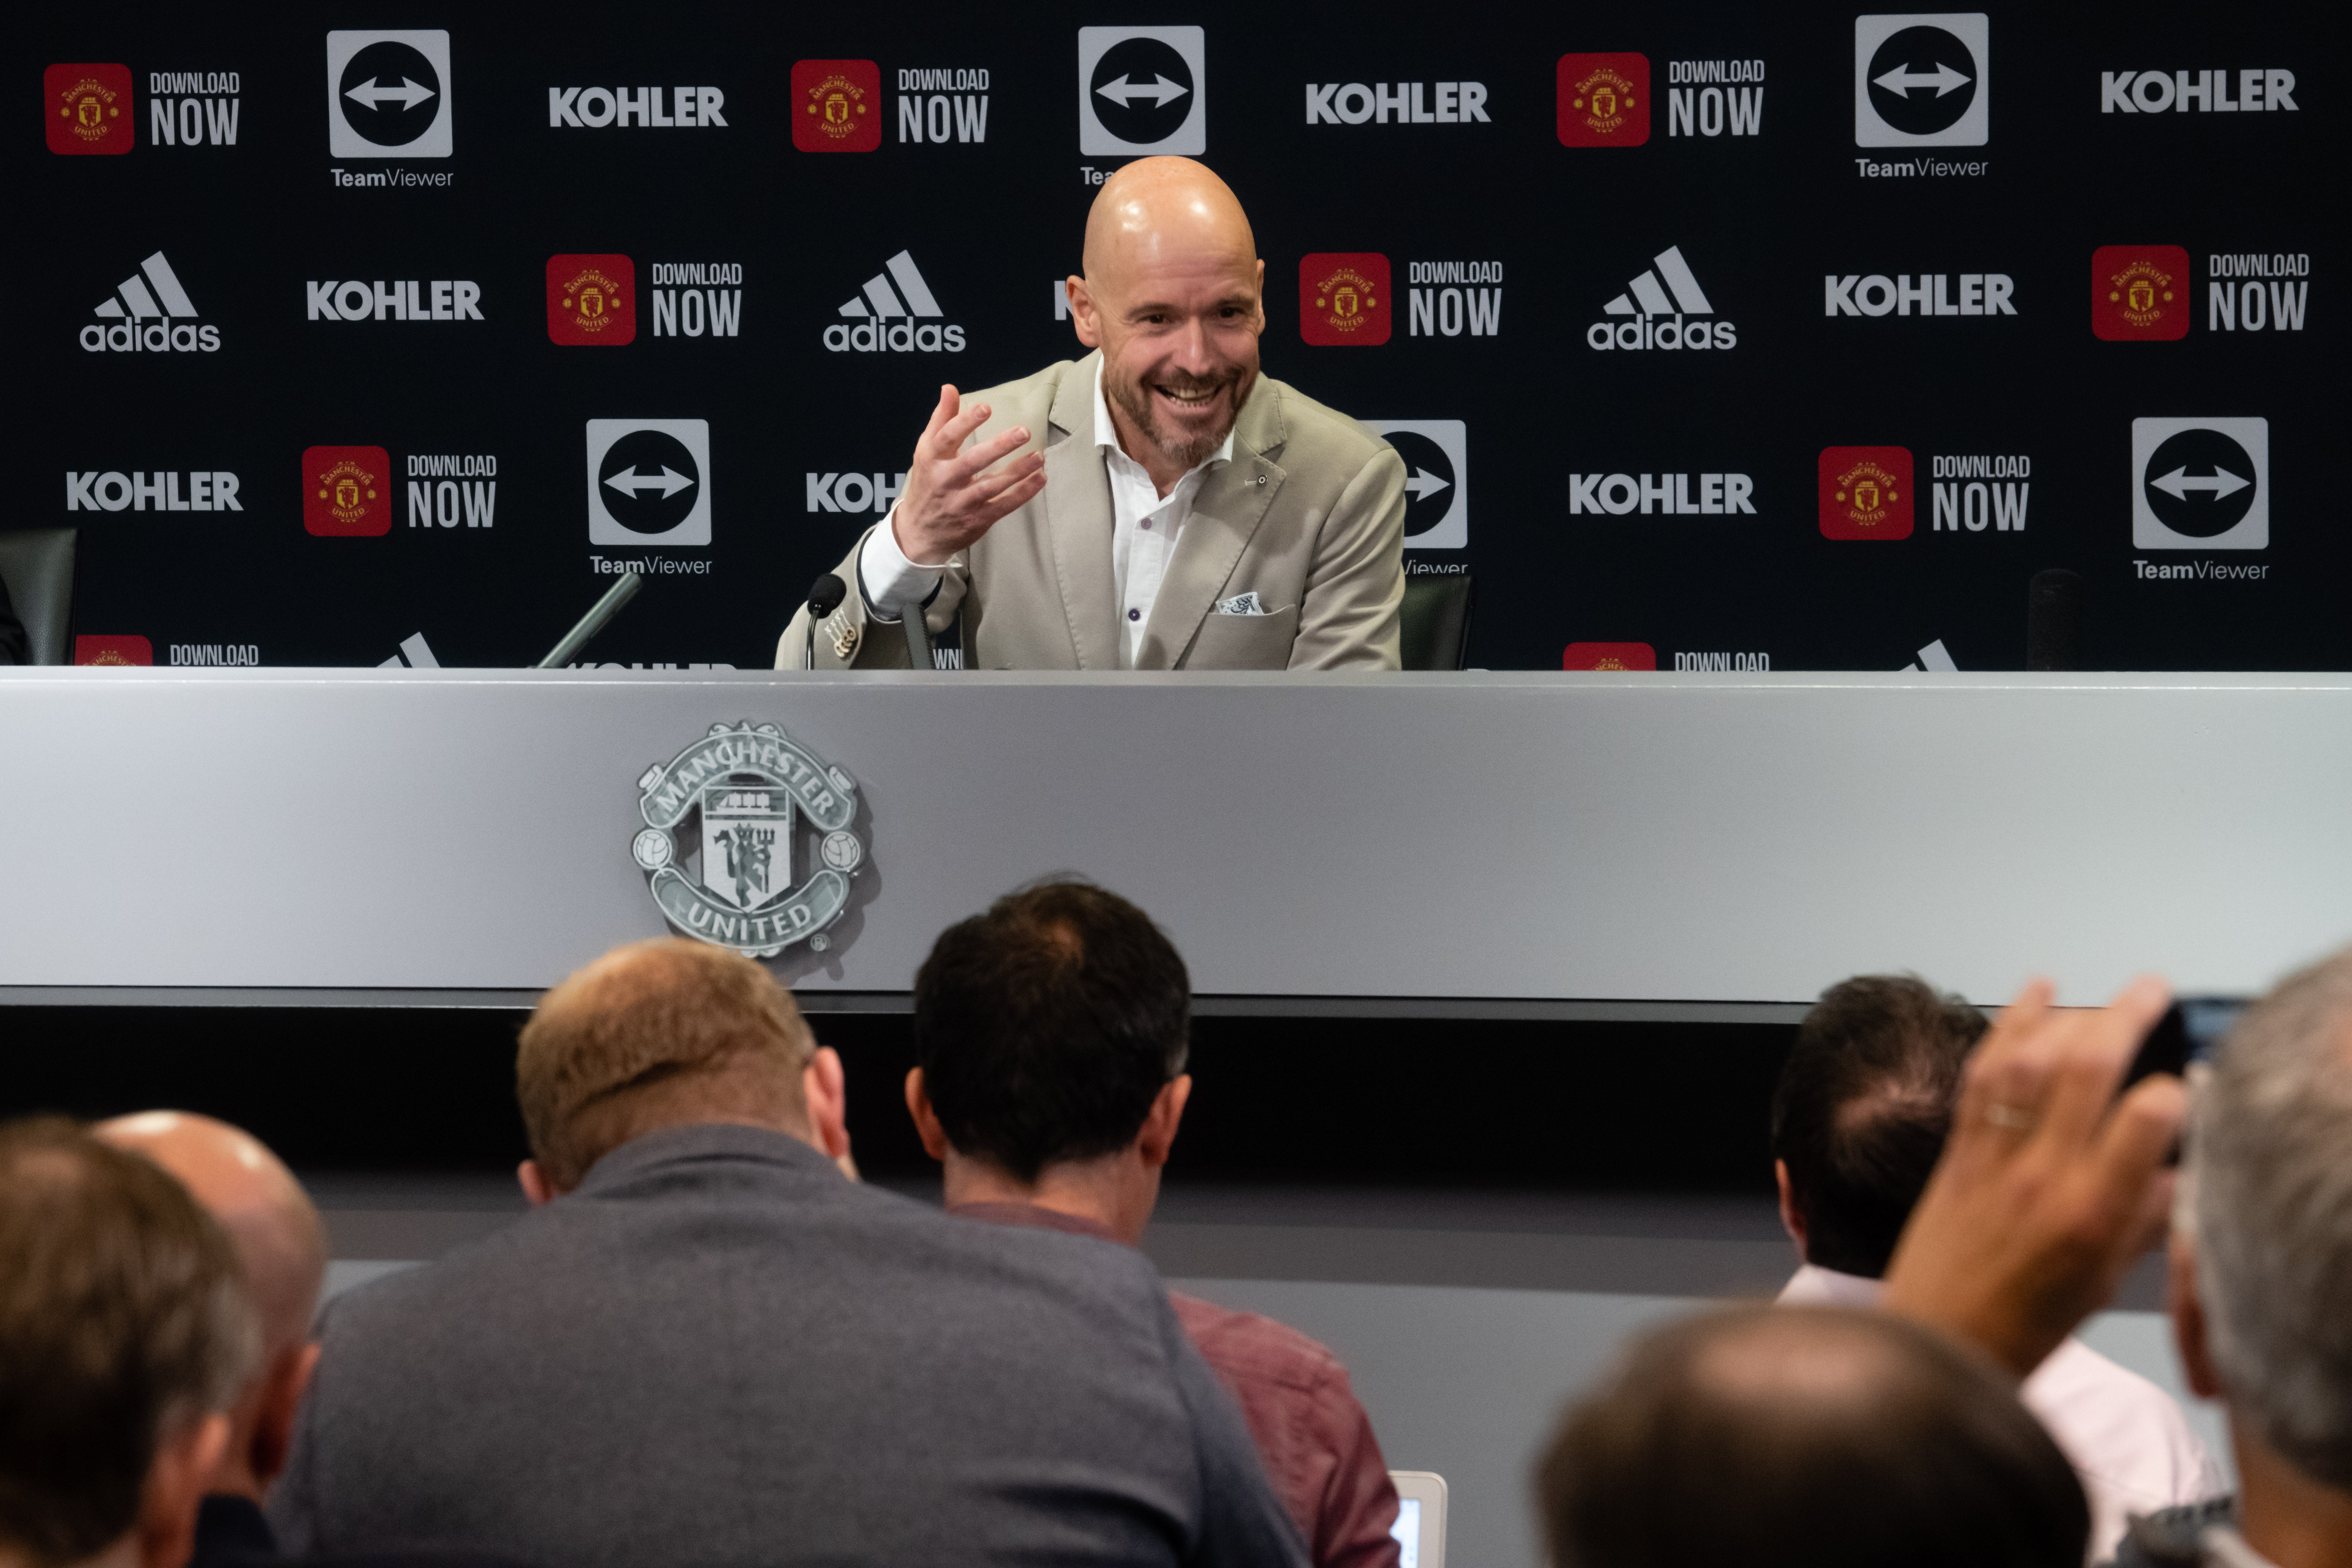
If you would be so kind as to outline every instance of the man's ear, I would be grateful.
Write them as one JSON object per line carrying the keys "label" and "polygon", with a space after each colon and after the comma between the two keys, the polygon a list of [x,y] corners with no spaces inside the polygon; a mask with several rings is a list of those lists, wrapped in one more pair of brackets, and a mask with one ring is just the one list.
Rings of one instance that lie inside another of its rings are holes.
{"label": "man's ear", "polygon": [[526,1159],[518,1165],[517,1173],[519,1184],[529,1204],[535,1207],[547,1205],[562,1194],[535,1159]]}
{"label": "man's ear", "polygon": [[2177,1351],[2189,1387],[2199,1398],[2218,1399],[2223,1392],[2210,1354],[2207,1320],[2198,1286],[2198,1271],[2194,1242],[2177,1230],[2169,1237],[2167,1286],[2168,1306]]}
{"label": "man's ear", "polygon": [[1807,1236],[1806,1220],[1794,1197],[1792,1184],[1785,1160],[1775,1159],[1774,1165],[1778,1188],[1780,1215],[1784,1229],[1793,1241],[1801,1258],[1805,1257]]}
{"label": "man's ear", "polygon": [[1098,310],[1085,279],[1077,275],[1072,275],[1065,280],[1065,290],[1075,331],[1081,343],[1089,348],[1100,347],[1101,343]]}
{"label": "man's ear", "polygon": [[1255,310],[1255,328],[1262,334],[1265,325],[1265,262],[1260,258],[1256,263],[1257,297]]}
{"label": "man's ear", "polygon": [[183,1568],[193,1552],[198,1512],[219,1468],[231,1433],[228,1415],[215,1411],[187,1424],[160,1444],[142,1486],[139,1513],[132,1531],[142,1568]]}
{"label": "man's ear", "polygon": [[267,1380],[254,1425],[247,1462],[256,1481],[265,1488],[283,1470],[289,1459],[299,1407],[317,1365],[321,1347],[314,1342],[308,1342],[283,1350],[266,1373]]}
{"label": "man's ear", "polygon": [[1137,1150],[1145,1165],[1155,1169],[1164,1165],[1170,1157],[1193,1082],[1188,1074],[1179,1076],[1163,1086],[1155,1100],[1138,1136]]}
{"label": "man's ear", "polygon": [[917,1067],[909,1069],[904,1087],[906,1104],[927,1154],[936,1162],[944,1163],[950,1151],[950,1145],[943,1128],[928,1097],[922,1068]]}
{"label": "man's ear", "polygon": [[830,1047],[818,1047],[803,1071],[803,1098],[814,1142],[836,1162],[844,1161],[850,1153],[850,1137],[845,1125],[846,1105],[845,1072],[839,1055]]}

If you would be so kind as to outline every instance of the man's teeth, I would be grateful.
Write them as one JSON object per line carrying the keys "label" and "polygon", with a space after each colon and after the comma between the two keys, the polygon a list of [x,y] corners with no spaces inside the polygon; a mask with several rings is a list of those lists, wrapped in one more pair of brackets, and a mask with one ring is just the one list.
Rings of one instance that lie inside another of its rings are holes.
{"label": "man's teeth", "polygon": [[1168,388],[1161,387],[1155,389],[1163,396],[1173,402],[1189,405],[1199,405],[1212,401],[1214,395],[1214,390],[1188,394],[1176,392]]}

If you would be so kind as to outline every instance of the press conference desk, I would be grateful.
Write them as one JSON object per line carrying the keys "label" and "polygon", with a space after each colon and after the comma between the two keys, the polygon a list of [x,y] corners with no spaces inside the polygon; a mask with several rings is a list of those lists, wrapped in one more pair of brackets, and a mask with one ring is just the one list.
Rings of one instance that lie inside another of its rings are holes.
{"label": "press conference desk", "polygon": [[1201,994],[1261,1008],[1640,1008],[1730,1017],[1743,1005],[1798,1003],[1853,971],[1918,967],[1984,1001],[2039,968],[2085,998],[2151,967],[2194,989],[2248,990],[2352,934],[2352,677],[1475,673],[1374,677],[736,672],[0,669],[0,995],[21,1001],[414,998],[457,991],[513,1001],[612,945],[666,929],[633,851],[640,777],[719,724],[772,723],[856,782],[863,862],[825,952],[793,945],[778,964],[812,1004],[902,993],[938,929],[1028,878],[1075,869],[1139,900],[1176,938]]}

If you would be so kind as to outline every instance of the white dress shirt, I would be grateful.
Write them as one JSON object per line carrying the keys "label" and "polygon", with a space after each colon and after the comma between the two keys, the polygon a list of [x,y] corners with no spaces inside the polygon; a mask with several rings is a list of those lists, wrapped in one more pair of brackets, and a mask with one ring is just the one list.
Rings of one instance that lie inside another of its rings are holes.
{"label": "white dress shirt", "polygon": [[[2225,1490],[2223,1479],[2176,1401],[2156,1384],[2069,1336],[2021,1385],[2020,1399],[2040,1419],[2074,1468],[2089,1500],[2093,1519],[2090,1561],[2102,1562],[2113,1555],[2126,1529],[2126,1517],[2205,1500]],[[1807,1265],[1801,1266],[1777,1300],[1783,1303],[1876,1306],[1883,1290],[1883,1282]]]}
{"label": "white dress shirt", "polygon": [[[1164,499],[1145,468],[1123,450],[1103,392],[1099,365],[1093,392],[1095,444],[1101,451],[1113,501],[1112,568],[1116,594],[1122,616],[1121,668],[1133,668],[1152,607],[1202,483],[1210,468],[1231,460],[1234,440],[1230,430],[1215,454],[1185,473]],[[908,605],[927,601],[945,569],[911,563],[895,541],[895,507],[870,536],[860,554],[858,571],[866,605],[877,620],[896,620]]]}

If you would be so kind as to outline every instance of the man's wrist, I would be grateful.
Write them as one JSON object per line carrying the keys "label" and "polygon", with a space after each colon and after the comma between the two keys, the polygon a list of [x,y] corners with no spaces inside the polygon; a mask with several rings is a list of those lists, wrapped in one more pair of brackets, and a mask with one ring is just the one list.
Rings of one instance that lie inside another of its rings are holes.
{"label": "man's wrist", "polygon": [[898,620],[906,605],[924,602],[936,588],[944,573],[944,566],[927,565],[910,561],[899,546],[895,532],[896,507],[870,532],[859,553],[858,573],[860,586],[872,619],[887,622]]}

